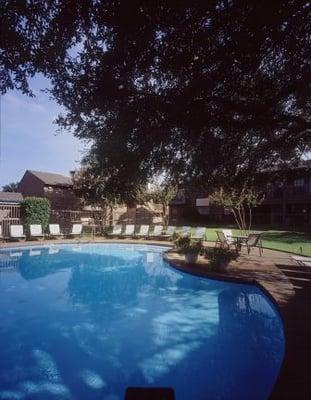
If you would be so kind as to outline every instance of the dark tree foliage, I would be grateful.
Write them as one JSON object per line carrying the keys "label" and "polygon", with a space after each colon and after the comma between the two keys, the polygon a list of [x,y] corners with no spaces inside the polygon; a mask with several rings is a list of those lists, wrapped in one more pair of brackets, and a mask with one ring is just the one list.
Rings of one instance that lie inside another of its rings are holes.
{"label": "dark tree foliage", "polygon": [[[28,73],[28,56],[31,74],[35,68],[52,78],[53,87],[52,94],[66,109],[66,114],[59,118],[58,123],[73,130],[77,137],[91,140],[92,148],[85,160],[93,172],[104,176],[107,190],[128,194],[154,174],[164,170],[177,183],[214,187],[246,184],[246,180],[253,180],[256,172],[281,162],[293,162],[311,148],[310,90],[311,76],[311,31],[310,2],[298,0],[228,0],[176,1],[118,0],[69,2],[53,0],[27,3],[38,6],[32,14],[19,20],[19,25],[14,25],[20,2],[5,2],[13,20],[9,25],[11,31],[7,57],[12,64],[8,88],[20,80],[14,78],[14,72]],[[41,28],[36,32],[23,31],[25,25],[39,24]],[[14,35],[21,29],[21,44],[17,44]],[[25,46],[26,57],[21,50],[23,40],[29,36]]]}
{"label": "dark tree foliage", "polygon": [[18,192],[18,182],[12,182],[3,186],[2,187],[2,191],[5,192]]}

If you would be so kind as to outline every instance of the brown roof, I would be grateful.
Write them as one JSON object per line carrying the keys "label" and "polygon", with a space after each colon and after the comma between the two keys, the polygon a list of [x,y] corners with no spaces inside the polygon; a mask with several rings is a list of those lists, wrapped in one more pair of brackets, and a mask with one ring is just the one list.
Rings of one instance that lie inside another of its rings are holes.
{"label": "brown roof", "polygon": [[16,192],[0,192],[0,203],[18,203],[22,202],[23,198],[23,197],[22,193]]}
{"label": "brown roof", "polygon": [[72,184],[71,178],[60,174],[50,173],[46,172],[29,170],[28,172],[32,174],[42,181],[44,184],[52,186],[71,186]]}

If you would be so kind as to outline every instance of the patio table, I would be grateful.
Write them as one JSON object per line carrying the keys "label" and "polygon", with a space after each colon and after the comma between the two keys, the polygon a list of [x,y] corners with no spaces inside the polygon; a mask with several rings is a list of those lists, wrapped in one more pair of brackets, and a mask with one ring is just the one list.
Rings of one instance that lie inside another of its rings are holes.
{"label": "patio table", "polygon": [[248,238],[248,236],[232,236],[232,238],[236,240],[236,246],[238,251],[240,251],[243,243],[244,242],[245,244]]}

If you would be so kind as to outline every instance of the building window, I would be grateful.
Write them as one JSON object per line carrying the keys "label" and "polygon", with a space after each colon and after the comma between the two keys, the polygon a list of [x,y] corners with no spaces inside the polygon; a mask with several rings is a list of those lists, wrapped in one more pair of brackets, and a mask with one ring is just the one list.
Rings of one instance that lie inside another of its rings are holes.
{"label": "building window", "polygon": [[298,178],[300,179],[295,179],[294,182],[294,187],[303,187],[304,185],[304,179],[302,178]]}

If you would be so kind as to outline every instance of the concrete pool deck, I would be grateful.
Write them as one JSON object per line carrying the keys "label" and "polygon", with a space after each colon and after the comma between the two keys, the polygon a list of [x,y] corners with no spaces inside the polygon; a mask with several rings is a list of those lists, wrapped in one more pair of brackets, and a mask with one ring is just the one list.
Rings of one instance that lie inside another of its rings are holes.
{"label": "concrete pool deck", "polygon": [[[237,260],[231,262],[224,271],[209,269],[207,260],[200,256],[197,264],[187,265],[184,261],[184,257],[169,248],[164,257],[172,266],[186,272],[210,278],[256,284],[268,293],[278,307],[284,323],[286,342],[285,356],[277,382],[271,395],[271,399],[297,399],[302,400],[311,398],[311,275],[311,268],[300,267],[291,259],[289,254],[272,250],[264,250],[264,255],[260,257],[257,250],[253,250],[249,256],[244,250]],[[151,240],[137,240],[96,238],[92,240],[82,238],[78,240],[50,240],[1,244],[0,248],[26,246],[72,243],[78,242],[83,243],[95,242],[100,243],[130,243],[164,245],[172,245],[168,242]],[[212,246],[211,242],[205,245]]]}

